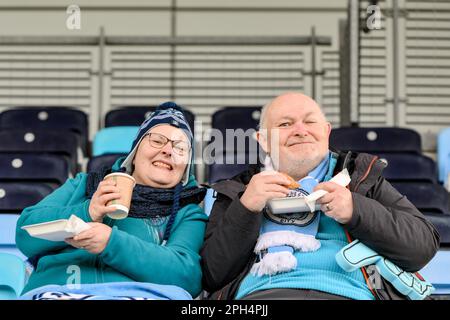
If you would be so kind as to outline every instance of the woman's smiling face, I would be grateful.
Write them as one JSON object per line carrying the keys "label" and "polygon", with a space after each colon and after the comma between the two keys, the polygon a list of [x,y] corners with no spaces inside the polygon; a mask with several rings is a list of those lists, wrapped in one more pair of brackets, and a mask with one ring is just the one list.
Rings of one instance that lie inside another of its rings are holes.
{"label": "woman's smiling face", "polygon": [[[136,179],[136,183],[157,188],[171,188],[177,185],[181,181],[189,161],[190,153],[190,149],[186,150],[186,146],[190,147],[188,139],[186,135],[181,129],[168,125],[159,125],[152,128],[143,138],[140,143],[133,161],[134,169],[132,176]],[[168,139],[177,141],[173,143],[169,141],[163,145]],[[175,150],[172,144],[176,145]]]}

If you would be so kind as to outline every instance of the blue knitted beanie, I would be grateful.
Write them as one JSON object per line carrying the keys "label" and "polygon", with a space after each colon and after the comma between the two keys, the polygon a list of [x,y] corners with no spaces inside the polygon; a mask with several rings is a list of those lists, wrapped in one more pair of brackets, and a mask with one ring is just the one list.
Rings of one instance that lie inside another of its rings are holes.
{"label": "blue knitted beanie", "polygon": [[[133,169],[133,161],[140,143],[145,134],[149,132],[154,126],[165,124],[171,125],[182,130],[186,135],[191,146],[193,145],[193,135],[189,125],[185,118],[182,107],[173,102],[165,102],[157,107],[157,109],[152,113],[149,116],[141,125],[136,137],[133,142],[130,152],[124,161],[122,162],[121,167],[126,169],[127,174],[131,174]],[[187,184],[189,179],[190,169],[192,161],[192,147],[189,156],[189,161],[182,179],[183,186]]]}

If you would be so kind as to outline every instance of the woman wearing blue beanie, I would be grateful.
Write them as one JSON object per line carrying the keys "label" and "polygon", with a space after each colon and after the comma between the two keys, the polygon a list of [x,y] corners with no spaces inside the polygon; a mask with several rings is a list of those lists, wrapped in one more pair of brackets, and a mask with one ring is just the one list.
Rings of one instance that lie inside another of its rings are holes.
{"label": "woman wearing blue beanie", "polygon": [[[199,204],[203,200],[206,190],[199,187],[191,173],[193,136],[183,114],[183,109],[172,101],[161,105],[143,122],[127,156],[116,161],[112,168],[105,168],[99,172],[80,173],[37,204],[24,210],[17,224],[16,241],[18,247],[35,267],[23,292],[22,299],[191,299],[201,292],[201,273],[199,252],[203,239],[207,218]],[[21,229],[22,226],[69,218],[72,214],[88,223],[91,228],[66,241],[56,242],[34,238]],[[120,198],[119,190],[113,182],[102,179],[111,172],[126,172],[136,180],[128,217],[122,220],[113,220],[106,215],[115,209],[105,206],[109,201]]]}

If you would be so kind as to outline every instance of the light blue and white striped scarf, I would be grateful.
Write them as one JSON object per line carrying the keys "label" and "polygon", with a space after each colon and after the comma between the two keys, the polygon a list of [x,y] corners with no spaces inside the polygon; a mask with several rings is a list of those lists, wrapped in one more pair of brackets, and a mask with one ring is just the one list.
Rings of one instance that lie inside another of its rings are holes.
{"label": "light blue and white striped scarf", "polygon": [[[320,211],[310,212],[295,212],[287,214],[272,214],[269,210],[265,209],[260,234],[255,247],[254,251],[260,259],[252,266],[251,273],[258,276],[275,274],[290,271],[296,268],[297,264],[297,260],[293,254],[297,250],[304,252],[315,251],[320,248],[320,241],[315,238],[317,233],[320,219]],[[298,181],[300,185],[298,189],[292,190],[288,197],[304,197],[313,192],[314,187],[322,181],[330,179],[335,165],[330,166],[331,153],[329,152],[321,163],[305,177]],[[270,160],[266,162],[266,170],[273,170]]]}

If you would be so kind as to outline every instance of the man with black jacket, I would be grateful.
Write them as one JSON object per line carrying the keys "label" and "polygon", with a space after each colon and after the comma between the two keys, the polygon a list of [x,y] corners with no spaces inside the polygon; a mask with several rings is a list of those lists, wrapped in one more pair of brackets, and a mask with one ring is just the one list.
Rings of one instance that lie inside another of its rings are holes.
{"label": "man with black jacket", "polygon": [[[260,145],[267,152],[266,168],[257,165],[229,180],[218,182],[212,186],[217,195],[211,212],[202,250],[203,284],[211,299],[400,299],[404,298],[391,284],[379,277],[375,268],[366,267],[348,274],[339,267],[335,260],[335,254],[353,239],[357,239],[404,270],[411,272],[417,272],[430,261],[439,247],[439,235],[435,229],[407,198],[403,196],[381,176],[385,164],[370,154],[343,153],[329,149],[329,135],[332,127],[315,101],[303,94],[290,92],[277,97],[263,108],[257,138]],[[293,195],[306,194],[322,189],[328,192],[317,201],[322,206],[305,222],[305,215],[286,215],[281,219],[271,214],[266,203],[272,199],[292,196],[292,190],[288,190],[289,180],[282,172],[300,182],[300,189]],[[327,181],[346,167],[352,180],[347,188]],[[268,238],[274,230],[290,236],[286,238]],[[308,192],[302,187],[315,179],[316,183]],[[314,229],[314,220],[316,224],[316,230],[304,235],[305,230]],[[307,245],[297,243],[307,238]],[[264,172],[270,164],[272,170]]]}

